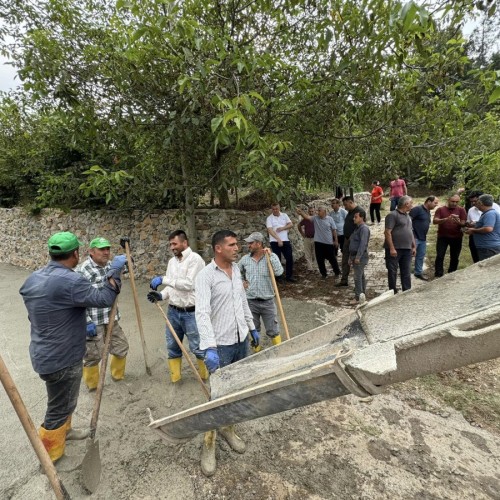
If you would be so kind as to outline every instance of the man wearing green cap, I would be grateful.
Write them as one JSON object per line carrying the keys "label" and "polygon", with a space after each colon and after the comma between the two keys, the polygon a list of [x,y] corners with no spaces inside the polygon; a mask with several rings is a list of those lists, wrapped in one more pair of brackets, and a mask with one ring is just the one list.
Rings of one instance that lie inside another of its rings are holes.
{"label": "man wearing green cap", "polygon": [[[89,390],[96,390],[99,378],[99,366],[102,356],[105,333],[110,320],[111,307],[100,308],[96,307],[87,308],[87,332],[86,353],[84,358],[83,375],[84,382]],[[96,288],[103,288],[110,265],[110,242],[102,237],[97,237],[90,242],[89,256],[76,270],[89,281]],[[123,380],[125,371],[126,357],[128,353],[129,345],[125,335],[121,327],[118,323],[120,316],[118,309],[113,325],[110,349],[111,356],[110,369],[113,380]]]}
{"label": "man wearing green cap", "polygon": [[32,273],[21,287],[20,291],[27,309],[31,328],[30,357],[34,369],[45,382],[48,396],[47,410],[39,434],[49,455],[55,463],[64,453],[66,439],[84,439],[88,433],[71,430],[71,418],[77,404],[82,373],[82,360],[85,354],[86,324],[86,308],[91,307],[110,307],[121,289],[120,273],[126,261],[126,256],[117,256],[112,262],[103,287],[99,289],[93,287],[89,281],[73,270],[79,262],[79,248],[82,244],[72,232],[60,232],[51,236],[48,242],[49,255],[51,259],[47,266]]}

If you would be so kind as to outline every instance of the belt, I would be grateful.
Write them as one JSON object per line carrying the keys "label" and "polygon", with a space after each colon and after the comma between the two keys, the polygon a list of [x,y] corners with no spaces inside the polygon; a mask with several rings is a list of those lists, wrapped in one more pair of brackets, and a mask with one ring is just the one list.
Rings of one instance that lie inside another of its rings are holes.
{"label": "belt", "polygon": [[247,300],[263,301],[267,301],[272,299],[272,297],[270,298],[253,298]]}
{"label": "belt", "polygon": [[169,307],[181,312],[194,312],[195,310],[195,306],[184,307],[180,307],[172,304],[169,304]]}

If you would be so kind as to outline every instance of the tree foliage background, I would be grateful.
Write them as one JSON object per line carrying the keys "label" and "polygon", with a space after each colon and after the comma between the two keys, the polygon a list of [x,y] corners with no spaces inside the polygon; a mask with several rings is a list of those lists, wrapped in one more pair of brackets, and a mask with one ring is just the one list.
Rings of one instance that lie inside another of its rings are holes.
{"label": "tree foliage background", "polygon": [[[0,203],[6,206],[25,203],[33,208],[106,206],[131,208],[182,207],[190,213],[205,195],[228,207],[230,190],[250,189],[277,200],[296,199],[305,189],[339,185],[366,186],[375,177],[386,183],[397,171],[432,188],[467,185],[500,195],[500,53],[494,49],[500,33],[497,1],[398,2],[391,0],[116,0],[7,0],[0,5],[2,52],[17,68],[22,88],[0,96]],[[468,41],[461,36],[464,22],[474,16],[478,27]]]}

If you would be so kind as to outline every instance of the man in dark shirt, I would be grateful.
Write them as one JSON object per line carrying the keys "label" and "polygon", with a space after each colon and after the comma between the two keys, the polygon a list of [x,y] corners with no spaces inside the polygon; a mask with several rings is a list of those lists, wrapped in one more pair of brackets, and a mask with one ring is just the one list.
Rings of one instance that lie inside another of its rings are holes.
{"label": "man in dark shirt", "polygon": [[423,204],[412,208],[410,211],[410,216],[412,220],[413,234],[415,239],[416,249],[414,272],[415,277],[422,280],[427,281],[427,278],[423,276],[423,266],[426,253],[426,237],[430,226],[431,218],[431,210],[435,209],[439,202],[438,198],[434,196],[428,196]]}
{"label": "man in dark shirt", "polygon": [[467,215],[463,207],[459,207],[460,197],[457,193],[448,198],[447,205],[438,208],[435,213],[432,223],[438,225],[438,232],[436,246],[435,273],[435,277],[441,277],[444,273],[444,260],[448,247],[450,248],[450,260],[448,269],[448,273],[455,272],[458,268],[460,255],[462,247],[463,232],[461,230],[466,224]]}
{"label": "man in dark shirt", "polygon": [[368,245],[370,237],[370,231],[366,224],[366,212],[362,210],[354,214],[354,221],[356,225],[356,228],[350,238],[349,255],[350,253],[350,263],[353,267],[354,272],[355,294],[355,299],[351,301],[351,305],[355,305],[359,303],[362,294],[366,294],[366,280],[364,270],[368,262]]}
{"label": "man in dark shirt", "polygon": [[47,266],[31,274],[20,289],[28,314],[31,325],[30,357],[34,369],[45,382],[48,396],[48,404],[44,421],[38,433],[53,462],[63,456],[66,439],[84,439],[89,433],[71,431],[71,417],[77,405],[84,356],[86,349],[86,307],[107,307],[111,306],[120,290],[120,273],[126,261],[125,255],[116,256],[112,262],[105,282],[102,288],[94,288],[88,280],[73,270],[79,262],[79,248],[81,244],[73,233],[67,232],[53,234],[47,243],[51,260]]}
{"label": "man in dark shirt", "polygon": [[386,266],[388,271],[388,284],[390,289],[397,293],[397,278],[398,266],[400,271],[401,286],[403,291],[411,289],[411,258],[416,254],[415,243],[412,228],[412,223],[409,213],[412,207],[412,198],[408,196],[403,196],[399,199],[397,208],[386,216],[385,221],[385,244],[384,242]]}
{"label": "man in dark shirt", "polygon": [[344,227],[344,241],[342,249],[342,254],[341,271],[342,273],[340,282],[335,284],[335,286],[348,286],[348,277],[350,272],[349,255],[349,240],[356,227],[354,220],[354,214],[362,211],[362,207],[357,206],[352,196],[345,196],[342,200],[345,208],[348,212],[345,218]]}

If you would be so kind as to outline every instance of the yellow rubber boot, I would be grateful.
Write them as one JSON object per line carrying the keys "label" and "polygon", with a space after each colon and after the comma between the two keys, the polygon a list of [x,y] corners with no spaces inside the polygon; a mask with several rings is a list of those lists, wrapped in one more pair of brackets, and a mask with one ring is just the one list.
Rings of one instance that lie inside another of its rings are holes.
{"label": "yellow rubber boot", "polygon": [[83,367],[83,379],[90,392],[96,389],[98,384],[99,378],[99,365],[93,365],[95,366]]}
{"label": "yellow rubber boot", "polygon": [[126,357],[121,358],[114,355],[111,355],[110,367],[112,379],[116,381],[123,380],[125,376]]}
{"label": "yellow rubber boot", "polygon": [[257,347],[251,346],[253,352],[256,353],[260,352],[262,350],[262,346],[259,344]]}
{"label": "yellow rubber boot", "polygon": [[272,343],[272,345],[278,345],[282,343],[282,340],[280,335],[277,335],[271,339]]}
{"label": "yellow rubber boot", "polygon": [[217,431],[209,431],[204,435],[204,439],[203,446],[201,456],[201,468],[204,475],[208,477],[212,476],[216,470],[216,456],[215,452],[216,440]]}
{"label": "yellow rubber boot", "polygon": [[204,362],[204,360],[200,359],[197,358],[198,370],[199,373],[202,380],[208,380],[209,376],[209,373]]}
{"label": "yellow rubber boot", "polygon": [[39,435],[45,448],[47,451],[53,463],[55,462],[63,456],[65,448],[66,437],[67,427],[67,421],[62,426],[56,429],[52,430],[47,430],[42,425],[39,429]]}
{"label": "yellow rubber boot", "polygon": [[169,357],[168,362],[170,373],[171,383],[175,383],[181,380],[181,372],[182,358],[180,357],[178,358],[170,358]]}

